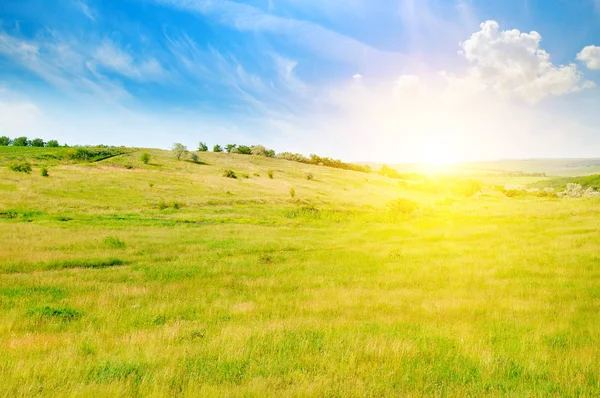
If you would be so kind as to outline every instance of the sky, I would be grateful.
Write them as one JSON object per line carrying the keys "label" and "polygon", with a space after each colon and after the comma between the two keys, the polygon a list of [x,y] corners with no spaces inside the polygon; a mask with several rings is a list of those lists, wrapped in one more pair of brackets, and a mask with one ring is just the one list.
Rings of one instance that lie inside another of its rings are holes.
{"label": "sky", "polygon": [[335,157],[346,161],[409,162],[429,163],[514,158],[565,158],[600,157],[600,0],[81,0],[2,0],[0,6],[0,135],[38,137],[73,144],[100,144],[168,148],[178,141],[194,149],[200,140],[210,144],[262,144],[276,150]]}

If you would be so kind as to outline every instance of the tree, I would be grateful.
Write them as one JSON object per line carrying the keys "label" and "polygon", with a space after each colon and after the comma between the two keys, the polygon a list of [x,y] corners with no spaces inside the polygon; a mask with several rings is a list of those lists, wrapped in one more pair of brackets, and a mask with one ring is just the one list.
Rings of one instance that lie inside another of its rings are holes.
{"label": "tree", "polygon": [[143,152],[140,157],[140,159],[144,164],[148,164],[151,158],[151,155],[147,152]]}
{"label": "tree", "polygon": [[191,158],[194,163],[198,163],[199,159],[199,157],[197,153],[192,153]]}
{"label": "tree", "polygon": [[237,149],[237,153],[242,154],[248,155],[252,154],[252,151],[250,147],[243,145],[239,145]]}
{"label": "tree", "polygon": [[30,142],[27,137],[23,136],[21,137],[15,138],[13,141],[13,146],[19,146],[21,147],[30,146],[31,143]]}
{"label": "tree", "polygon": [[229,153],[236,152],[237,146],[236,144],[228,144],[227,146],[226,144],[225,150]]}
{"label": "tree", "polygon": [[60,146],[57,140],[51,140],[46,143],[47,148],[48,147],[58,147]]}
{"label": "tree", "polygon": [[221,146],[217,144],[213,148],[213,152],[220,153],[218,152],[223,152],[223,150]]}
{"label": "tree", "polygon": [[172,149],[173,156],[178,160],[179,160],[188,152],[187,147],[180,143],[174,143]]}
{"label": "tree", "polygon": [[0,146],[9,146],[12,142],[12,141],[9,137],[3,136],[1,137],[0,138]]}
{"label": "tree", "polygon": [[36,147],[43,147],[45,146],[45,142],[40,138],[36,138],[31,141],[31,146]]}
{"label": "tree", "polygon": [[208,151],[208,147],[205,142],[200,142],[198,147],[198,151],[201,152],[206,152]]}

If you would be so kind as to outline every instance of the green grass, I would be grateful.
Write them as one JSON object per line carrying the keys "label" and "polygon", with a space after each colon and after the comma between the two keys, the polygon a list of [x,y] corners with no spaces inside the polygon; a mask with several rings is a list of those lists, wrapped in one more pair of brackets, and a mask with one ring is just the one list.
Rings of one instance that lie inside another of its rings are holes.
{"label": "green grass", "polygon": [[[508,198],[492,190],[471,198],[435,192],[380,176],[244,155],[200,153],[201,164],[174,160],[167,151],[149,150],[151,162],[143,165],[138,150],[89,164],[55,164],[46,179],[35,170],[30,174],[16,173],[1,165],[0,216],[0,389],[6,396],[314,396],[598,396],[600,392],[600,244],[598,199],[564,200],[528,197]],[[250,178],[223,178],[225,169]]]}

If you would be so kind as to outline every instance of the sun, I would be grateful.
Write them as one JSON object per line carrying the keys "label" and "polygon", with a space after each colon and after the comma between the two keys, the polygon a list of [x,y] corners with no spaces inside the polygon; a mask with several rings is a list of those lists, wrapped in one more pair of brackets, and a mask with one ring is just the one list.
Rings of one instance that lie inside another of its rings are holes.
{"label": "sun", "polygon": [[454,152],[450,146],[435,145],[437,146],[430,146],[424,149],[418,161],[422,165],[435,168],[439,168],[456,164],[458,160]]}

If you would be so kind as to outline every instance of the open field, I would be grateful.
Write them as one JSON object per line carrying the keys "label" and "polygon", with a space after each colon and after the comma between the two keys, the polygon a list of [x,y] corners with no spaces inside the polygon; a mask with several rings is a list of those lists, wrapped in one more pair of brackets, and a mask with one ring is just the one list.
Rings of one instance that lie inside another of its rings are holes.
{"label": "open field", "polygon": [[[93,163],[77,163],[20,153],[35,165],[31,175],[10,171],[0,153],[0,396],[175,396],[423,396],[600,396],[600,199],[509,198],[491,189],[473,197],[433,194],[382,176],[252,156],[200,153],[200,163],[174,160],[167,151],[149,150],[152,158],[146,166],[139,159],[141,151],[132,149],[128,153]],[[403,197],[420,204],[414,212],[388,203]],[[39,176],[39,167],[49,165],[49,178]],[[236,172],[238,179],[222,177],[227,168]]]}

